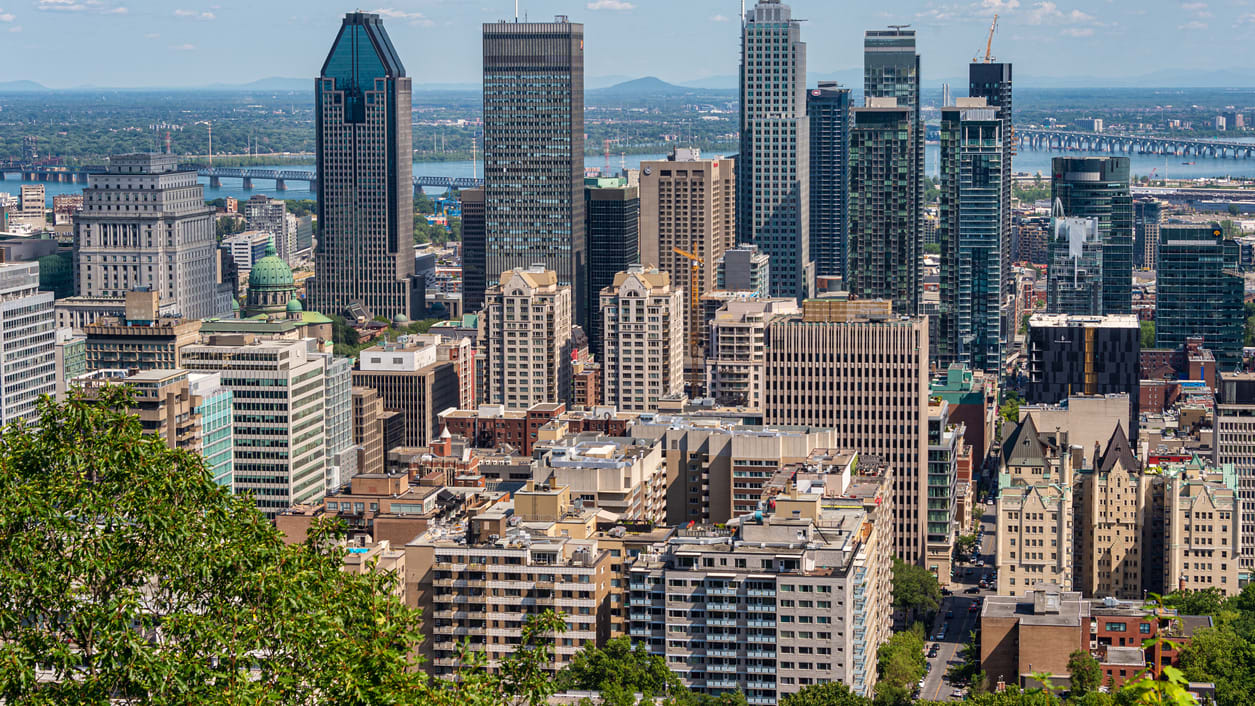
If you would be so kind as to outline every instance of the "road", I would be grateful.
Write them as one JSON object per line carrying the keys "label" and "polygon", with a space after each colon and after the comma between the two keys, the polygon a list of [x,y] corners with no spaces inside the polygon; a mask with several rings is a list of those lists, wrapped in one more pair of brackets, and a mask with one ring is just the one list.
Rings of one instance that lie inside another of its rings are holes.
{"label": "road", "polygon": [[[950,588],[954,591],[954,595],[943,597],[943,604],[927,636],[926,647],[939,642],[940,648],[937,656],[927,660],[931,667],[925,678],[924,685],[920,692],[920,698],[943,701],[957,700],[949,696],[955,687],[946,680],[945,676],[952,663],[958,663],[960,659],[960,650],[979,625],[979,604],[976,612],[969,612],[971,601],[993,594],[994,590],[980,590],[978,594],[967,594],[965,590],[976,587],[980,577],[993,571],[994,536],[995,520],[992,507],[985,506],[986,513],[982,518],[982,526],[985,531],[981,544],[980,557],[985,563],[985,567],[975,567],[970,563],[964,562],[958,566],[958,576],[952,580]],[[933,640],[944,623],[948,627],[944,640]],[[952,611],[954,616],[951,620],[945,617],[948,611]],[[971,575],[965,575],[970,567]]]}

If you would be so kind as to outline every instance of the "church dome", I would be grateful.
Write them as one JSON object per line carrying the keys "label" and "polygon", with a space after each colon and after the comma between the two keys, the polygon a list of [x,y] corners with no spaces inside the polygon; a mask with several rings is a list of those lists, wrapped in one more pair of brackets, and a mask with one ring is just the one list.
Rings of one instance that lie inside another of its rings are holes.
{"label": "church dome", "polygon": [[272,241],[268,246],[264,257],[257,261],[249,272],[249,290],[266,289],[290,289],[295,286],[293,276],[290,268],[286,262],[279,258]]}
{"label": "church dome", "polygon": [[290,314],[295,313],[299,313],[303,311],[303,307],[300,301],[294,298],[286,305],[286,311]]}

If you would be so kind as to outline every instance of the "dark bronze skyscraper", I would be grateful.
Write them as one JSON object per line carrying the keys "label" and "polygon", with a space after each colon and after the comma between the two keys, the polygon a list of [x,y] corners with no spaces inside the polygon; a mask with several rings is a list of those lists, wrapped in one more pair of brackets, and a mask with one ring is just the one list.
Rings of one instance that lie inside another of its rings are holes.
{"label": "dark bronze skyscraper", "polygon": [[365,315],[393,317],[399,314],[418,319],[426,306],[414,275],[412,215],[411,83],[377,14],[348,13],[317,80],[315,111],[317,148],[319,235],[315,258],[316,276],[310,289],[313,307],[330,315],[359,307]]}
{"label": "dark bronze skyscraper", "polygon": [[552,22],[498,22],[483,25],[483,90],[485,201],[485,281],[496,282],[503,272],[540,263],[557,274],[559,284],[572,286],[576,324],[588,324],[588,292],[583,181],[584,143],[584,96],[583,27],[560,15]]}

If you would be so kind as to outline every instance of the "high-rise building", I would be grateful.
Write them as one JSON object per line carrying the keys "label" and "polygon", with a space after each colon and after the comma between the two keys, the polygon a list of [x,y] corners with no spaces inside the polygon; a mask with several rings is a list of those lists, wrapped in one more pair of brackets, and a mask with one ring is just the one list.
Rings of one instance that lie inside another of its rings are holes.
{"label": "high-rise building", "polygon": [[963,423],[952,421],[950,403],[930,398],[928,409],[927,527],[925,568],[932,572],[943,585],[949,584],[956,536],[963,530],[966,518],[958,515],[958,468],[960,455],[964,452],[963,441],[965,430]]}
{"label": "high-rise building", "polygon": [[198,341],[202,322],[194,319],[169,318],[160,316],[157,303],[157,293],[153,291],[126,292],[123,317],[102,317],[84,327],[86,367],[88,371],[103,369],[133,369],[138,370],[171,369],[181,367],[181,349]]}
{"label": "high-rise building", "polygon": [[386,343],[362,351],[358,359],[358,369],[351,374],[354,387],[369,387],[377,391],[386,409],[401,412],[404,420],[403,446],[411,447],[428,446],[440,433],[438,414],[446,409],[458,407],[460,389],[457,366],[453,362],[439,359],[440,344],[436,336],[413,336],[404,342]]}
{"label": "high-rise building", "polygon": [[848,232],[848,165],[851,118],[850,88],[839,88],[836,82],[820,81],[818,87],[807,92],[807,113],[810,125],[810,247],[817,277],[845,276]]}
{"label": "high-rise building", "polygon": [[74,333],[71,328],[58,328],[56,332],[55,353],[56,385],[56,400],[65,401],[69,388],[69,381],[87,372],[86,361],[86,339],[83,335]]}
{"label": "high-rise building", "polygon": [[1099,316],[1104,309],[1104,246],[1098,231],[1098,220],[1094,218],[1071,218],[1062,216],[1058,204],[1050,225],[1051,231],[1048,246],[1047,281],[1047,311],[1061,314]]}
{"label": "high-rise building", "polygon": [[231,489],[234,485],[234,433],[233,392],[222,385],[221,373],[188,373],[188,380],[191,392],[196,402],[194,413],[200,417],[201,433],[201,452],[215,482]]}
{"label": "high-rise building", "polygon": [[1255,444],[1251,444],[1255,436],[1255,373],[1233,373],[1221,371],[1215,406],[1215,434],[1213,457],[1215,465],[1229,465],[1235,469],[1239,493],[1240,565],[1243,572],[1250,572],[1255,566]]}
{"label": "high-rise building", "polygon": [[794,301],[785,299],[741,299],[730,301],[718,310],[710,323],[710,344],[706,362],[706,394],[720,405],[743,407],[761,412],[763,401],[764,370],[766,358],[765,338],[768,325],[777,317],[795,315],[800,312]]}
{"label": "high-rise building", "polygon": [[325,370],[324,413],[325,445],[327,488],[329,492],[337,490],[349,481],[356,471],[356,455],[353,451],[351,389],[354,384],[352,359],[324,353],[324,366]]}
{"label": "high-rise building", "polygon": [[183,348],[182,366],[194,372],[222,372],[222,384],[233,393],[234,443],[234,488],[236,493],[253,495],[256,507],[270,519],[294,505],[315,503],[324,497],[326,489],[324,437],[324,361],[311,352],[306,340],[269,340],[258,342],[248,335],[210,335],[205,342]]}
{"label": "high-rise building", "polygon": [[385,412],[383,401],[375,389],[368,387],[352,387],[351,392],[353,444],[357,454],[356,464],[358,472],[362,474],[378,474],[384,472],[385,462],[383,419]]}
{"label": "high-rise building", "polygon": [[1139,198],[1134,201],[1134,265],[1147,270],[1155,270],[1158,262],[1159,233],[1162,222],[1163,203],[1153,198]]}
{"label": "high-rise building", "polygon": [[996,534],[995,565],[998,570],[997,594],[1010,596],[1022,595],[1036,584],[1055,584],[1066,591],[1072,591],[1074,582],[1073,473],[1071,452],[1066,432],[1040,433],[1029,416],[1021,424],[1005,423],[1003,429],[1002,456],[999,460],[999,491],[996,508]]}
{"label": "high-rise building", "polygon": [[685,293],[682,288],[675,286],[669,273],[637,265],[616,275],[612,285],[601,290],[600,302],[603,324],[603,346],[602,355],[603,403],[628,412],[655,412],[661,398],[683,393],[684,356],[682,312]]}
{"label": "high-rise building", "polygon": [[1244,306],[1244,275],[1239,269],[1239,244],[1234,240],[1226,237],[1218,224],[1206,225],[1165,224],[1161,227],[1156,275],[1155,334],[1157,349],[1176,349],[1183,346],[1190,337],[1202,337],[1207,348],[1211,350],[1221,369],[1231,370],[1242,362],[1246,318]]}
{"label": "high-rise building", "polygon": [[483,402],[513,409],[526,409],[535,404],[566,401],[571,393],[572,314],[573,310],[572,289],[558,283],[558,274],[542,265],[519,268],[502,273],[498,282],[488,289],[485,296],[484,333],[479,347],[485,358],[482,374],[485,392]]}
{"label": "high-rise building", "polygon": [[242,205],[248,227],[253,230],[266,232],[270,235],[279,257],[291,265],[295,262],[297,246],[295,217],[288,213],[285,201],[268,197],[257,193]]}
{"label": "high-rise building", "polygon": [[484,294],[490,278],[495,279],[500,273],[489,276],[486,269],[485,255],[486,239],[485,222],[486,210],[484,188],[461,190],[462,228],[462,296],[463,312],[474,314],[480,311],[484,304]]}
{"label": "high-rise building", "polygon": [[940,310],[938,357],[943,364],[960,363],[974,369],[997,372],[1002,368],[1003,332],[1003,229],[1010,224],[1003,212],[1004,194],[1002,179],[1008,174],[1002,163],[1008,152],[1001,132],[1007,127],[998,115],[998,109],[986,106],[984,98],[959,98],[959,106],[942,108],[941,137],[941,179],[939,235],[941,249]]}
{"label": "high-rise building", "polygon": [[1133,206],[1130,191],[1130,163],[1128,157],[1057,157],[1052,160],[1052,204],[1062,205],[1062,217],[1098,219],[1098,234],[1103,246],[1103,294],[1101,314],[1126,314],[1132,312],[1133,222]]}
{"label": "high-rise building", "polygon": [[810,123],[806,113],[806,45],[801,40],[801,21],[791,18],[791,7],[777,0],[759,0],[743,19],[740,88],[740,149],[737,165],[737,231],[739,244],[753,243],[771,258],[769,295],[802,300],[812,295],[815,271],[810,242]]}
{"label": "high-rise building", "polygon": [[[973,98],[985,98],[986,105],[998,108],[998,117],[1002,122],[1001,132],[1003,153],[1001,161],[1003,170],[1001,179],[1002,189],[1002,219],[999,242],[1002,259],[1002,302],[1014,302],[1014,278],[1011,266],[1013,259],[1013,218],[1011,210],[1012,174],[1012,159],[1016,147],[1013,122],[1012,65],[1008,62],[975,62],[969,65],[969,96]],[[1004,304],[1004,337],[1009,340],[1018,326],[1018,321],[1014,320],[1014,304]]]}
{"label": "high-rise building", "polygon": [[[879,104],[872,99],[895,99],[897,107],[906,109],[909,113],[910,130],[904,135],[913,148],[910,156],[903,157],[894,150],[893,158],[909,160],[909,164],[904,171],[899,165],[896,189],[903,193],[895,198],[906,200],[898,208],[902,222],[890,224],[894,228],[881,232],[880,237],[905,241],[896,248],[899,261],[894,266],[907,281],[898,285],[901,290],[911,292],[911,299],[899,302],[895,296],[895,313],[913,315],[919,313],[919,300],[922,287],[922,253],[924,233],[924,196],[925,132],[921,116],[920,57],[916,50],[916,34],[914,29],[891,28],[882,30],[867,30],[864,37],[864,93],[866,105],[870,107]],[[866,153],[856,157],[852,145],[851,160],[870,158]],[[864,226],[871,225],[865,212],[862,217]]]}
{"label": "high-rise building", "polygon": [[3,364],[0,368],[0,428],[20,418],[32,423],[38,422],[35,405],[41,395],[55,396],[57,387],[56,332],[52,293],[39,291],[39,263],[25,263],[0,264],[0,344],[5,352]]}
{"label": "high-rise building", "polygon": [[539,263],[557,275],[557,284],[572,289],[573,324],[587,325],[588,275],[583,186],[584,142],[584,25],[569,22],[566,16],[557,16],[553,22],[500,22],[483,24],[483,75],[484,159],[486,218],[485,258],[487,283],[494,282],[505,272]]}
{"label": "high-rise building", "polygon": [[699,373],[705,354],[701,332],[707,323],[700,308],[701,297],[716,288],[718,263],[733,246],[736,233],[736,166],[732,160],[719,157],[704,159],[696,149],[675,149],[667,160],[642,162],[640,175],[641,219],[640,262],[669,274],[673,286],[684,290],[683,324],[686,378],[691,387],[700,388]]}
{"label": "high-rise building", "polygon": [[174,155],[130,154],[111,157],[106,173],[89,175],[88,187],[84,191],[84,208],[75,218],[74,256],[78,295],[94,297],[121,297],[130,290],[147,288],[158,293],[161,305],[173,303],[178,314],[191,320],[230,315],[232,291],[218,284],[214,253],[217,246],[213,210],[205,204],[203,190],[194,170],[181,170]]}
{"label": "high-rise building", "polygon": [[769,256],[761,252],[753,245],[741,245],[728,250],[717,263],[716,289],[724,291],[745,292],[764,298],[768,296],[769,268]]}
{"label": "high-rise building", "polygon": [[585,331],[588,337],[590,349],[598,354],[601,350],[602,328],[600,305],[600,292],[606,287],[611,286],[617,273],[627,270],[630,265],[640,263],[640,195],[638,186],[628,186],[626,177],[586,179],[584,192],[585,202],[586,238],[588,250],[589,288],[588,325]]}
{"label": "high-rise building", "polygon": [[144,433],[159,438],[169,449],[181,449],[198,455],[202,450],[201,421],[195,410],[199,402],[190,391],[188,371],[180,369],[154,369],[139,371],[120,369],[98,369],[82,375],[74,381],[87,399],[96,399],[103,388],[113,385],[125,385],[131,390],[132,404],[127,410],[136,416]]}
{"label": "high-rise building", "polygon": [[315,84],[315,123],[319,238],[315,258],[315,277],[309,287],[311,309],[337,316],[352,308],[370,316],[421,318],[426,306],[414,272],[411,101],[411,83],[378,14],[347,13]]}
{"label": "high-rise building", "polygon": [[928,322],[919,317],[900,319],[891,315],[889,302],[862,302],[880,307],[874,315],[842,317],[822,299],[805,301],[802,316],[775,321],[767,327],[763,418],[766,425],[797,424],[836,430],[835,446],[878,457],[894,469],[895,549],[899,558],[922,565],[925,554],[927,491]]}
{"label": "high-rise building", "polygon": [[919,126],[911,107],[897,104],[896,98],[870,98],[868,107],[853,109],[854,121],[850,141],[849,250],[847,273],[848,290],[862,299],[884,299],[892,302],[894,313],[914,316],[920,308],[920,252],[922,248],[922,229],[918,227],[917,168],[915,133]]}

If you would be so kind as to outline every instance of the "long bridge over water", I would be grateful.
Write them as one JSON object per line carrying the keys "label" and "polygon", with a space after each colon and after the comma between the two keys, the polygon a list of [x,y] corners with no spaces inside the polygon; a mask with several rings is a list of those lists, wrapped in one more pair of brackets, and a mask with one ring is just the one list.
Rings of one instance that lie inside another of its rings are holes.
{"label": "long bridge over water", "polygon": [[[317,174],[312,170],[290,169],[279,170],[273,169],[238,167],[188,167],[195,169],[200,177],[208,177],[211,188],[221,188],[223,178],[240,179],[245,190],[252,190],[256,180],[273,181],[277,191],[286,191],[288,182],[308,182],[310,191],[317,191]],[[70,167],[29,165],[17,163],[0,163],[0,182],[11,176],[17,176],[20,180],[41,182],[86,184],[90,175],[104,173],[107,169],[103,166]],[[483,185],[483,178],[432,176],[413,176],[413,186],[416,191],[423,188],[458,189],[476,188]]]}
{"label": "long bridge over water", "polygon": [[1020,147],[1024,149],[1054,151],[1105,152],[1115,154],[1138,154],[1187,156],[1218,159],[1249,159],[1255,156],[1255,144],[1230,141],[1129,135],[1068,131],[1033,128],[1016,128],[1015,134]]}

